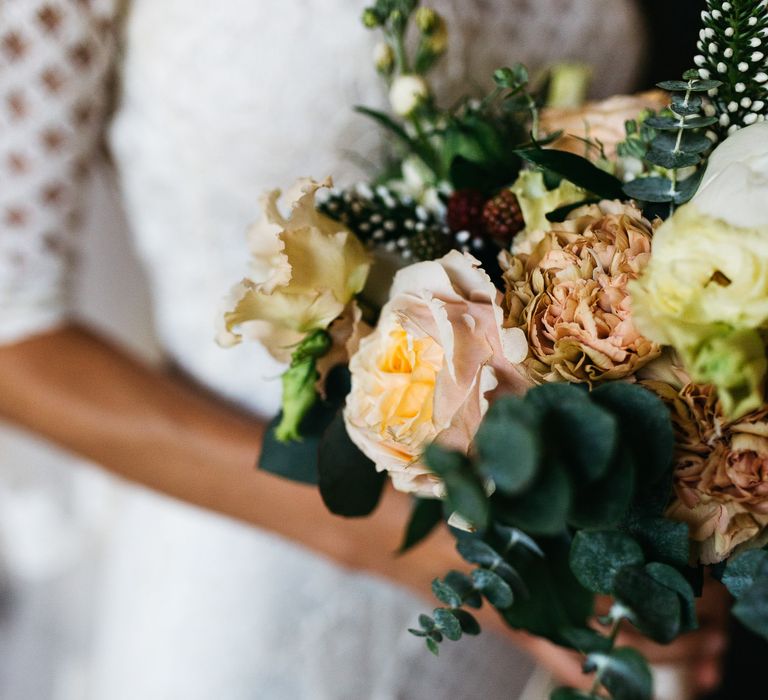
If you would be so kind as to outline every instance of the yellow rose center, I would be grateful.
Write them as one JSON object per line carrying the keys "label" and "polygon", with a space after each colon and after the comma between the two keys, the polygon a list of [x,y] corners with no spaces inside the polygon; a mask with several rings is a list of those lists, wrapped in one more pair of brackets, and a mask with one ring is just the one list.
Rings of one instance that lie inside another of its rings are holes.
{"label": "yellow rose center", "polygon": [[377,361],[377,369],[386,376],[384,383],[387,388],[381,402],[381,432],[384,433],[407,424],[429,421],[432,417],[436,379],[443,363],[443,351],[436,341],[429,337],[421,338],[414,338],[401,328],[392,331]]}

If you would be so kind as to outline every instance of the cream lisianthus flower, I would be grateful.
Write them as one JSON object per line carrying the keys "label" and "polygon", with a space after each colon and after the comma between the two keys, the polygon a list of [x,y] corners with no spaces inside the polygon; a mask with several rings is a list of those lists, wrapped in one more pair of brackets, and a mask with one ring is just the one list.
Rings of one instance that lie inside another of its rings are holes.
{"label": "cream lisianthus flower", "polygon": [[487,408],[490,392],[523,393],[531,384],[519,365],[528,353],[527,342],[522,330],[502,328],[501,295],[473,257],[454,251],[439,260],[419,263],[399,271],[376,330],[361,342],[349,365],[353,381],[344,414],[349,437],[381,470],[388,470],[396,489],[434,498],[442,494],[442,483],[420,460],[424,449],[435,440],[447,447],[467,452]]}
{"label": "cream lisianthus flower", "polygon": [[242,334],[262,342],[275,358],[284,361],[290,358],[292,350],[310,332],[327,329],[365,285],[370,266],[369,257],[363,245],[349,229],[317,211],[315,204],[316,192],[321,188],[331,186],[330,180],[320,183],[307,179],[298,181],[287,197],[291,204],[291,212],[286,218],[277,206],[282,192],[278,190],[270,191],[262,198],[263,216],[249,231],[248,238],[252,257],[250,276],[233,289],[224,318],[224,326],[219,335],[219,343],[230,346],[240,341]]}
{"label": "cream lisianthus flower", "polygon": [[695,382],[715,384],[726,415],[741,415],[760,406],[766,366],[764,346],[759,332],[768,326],[768,124],[760,123],[741,130],[718,146],[711,157],[700,188],[690,203],[682,207],[659,228],[654,237],[651,261],[641,278],[630,287],[636,320],[641,331],[654,341],[675,347]]}

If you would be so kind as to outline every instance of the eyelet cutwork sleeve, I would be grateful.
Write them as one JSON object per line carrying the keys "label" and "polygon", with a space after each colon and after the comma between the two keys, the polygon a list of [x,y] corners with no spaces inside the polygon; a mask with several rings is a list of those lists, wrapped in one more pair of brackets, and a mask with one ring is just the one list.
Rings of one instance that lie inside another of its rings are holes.
{"label": "eyelet cutwork sleeve", "polygon": [[13,342],[54,327],[66,318],[68,310],[67,286],[72,266],[73,236],[77,230],[83,181],[91,158],[102,134],[108,85],[115,48],[114,36],[115,0],[10,0],[0,3],[0,343]]}

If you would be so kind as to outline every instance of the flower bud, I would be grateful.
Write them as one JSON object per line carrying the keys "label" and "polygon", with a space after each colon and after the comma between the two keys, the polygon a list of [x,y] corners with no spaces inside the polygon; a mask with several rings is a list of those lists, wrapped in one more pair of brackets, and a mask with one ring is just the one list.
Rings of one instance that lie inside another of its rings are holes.
{"label": "flower bud", "polygon": [[430,34],[437,28],[440,21],[441,21],[439,15],[432,8],[420,7],[415,14],[415,22],[420,31],[425,34]]}
{"label": "flower bud", "polygon": [[380,42],[374,49],[373,57],[375,66],[378,72],[386,76],[391,75],[394,69],[395,63],[395,58],[394,51],[388,43],[384,42]]}
{"label": "flower bud", "polygon": [[430,92],[429,87],[425,80],[419,76],[410,74],[400,76],[395,79],[392,84],[389,95],[390,103],[394,112],[400,116],[406,117],[411,115],[429,96]]}
{"label": "flower bud", "polygon": [[381,20],[378,14],[373,8],[368,8],[364,10],[362,17],[362,21],[365,27],[372,29],[377,27],[381,25]]}

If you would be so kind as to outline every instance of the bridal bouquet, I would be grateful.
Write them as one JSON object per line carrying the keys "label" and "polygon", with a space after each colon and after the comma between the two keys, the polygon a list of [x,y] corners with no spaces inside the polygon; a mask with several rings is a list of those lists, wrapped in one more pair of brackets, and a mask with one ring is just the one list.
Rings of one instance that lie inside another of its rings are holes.
{"label": "bridal bouquet", "polygon": [[[233,291],[220,336],[224,344],[255,338],[285,363],[283,409],[267,435],[261,468],[318,486],[329,509],[340,516],[365,516],[375,508],[386,481],[415,498],[402,549],[411,548],[441,524],[449,526],[469,571],[437,572],[432,589],[440,604],[411,630],[436,655],[442,643],[480,632],[471,610],[488,603],[510,624],[585,654],[584,671],[595,675],[591,694],[560,688],[556,700],[609,695],[617,700],[651,698],[651,674],[641,654],[615,643],[621,625],[628,625],[664,644],[697,626],[695,604],[707,566],[737,598],[732,612],[748,627],[768,637],[768,407],[765,400],[768,327],[768,61],[768,10],[763,0],[708,1],[693,69],[652,93],[581,106],[584,70],[565,65],[533,80],[522,65],[496,70],[491,93],[440,108],[428,77],[449,45],[444,19],[415,0],[378,0],[362,17],[367,28],[383,32],[374,63],[388,84],[391,113],[358,108],[390,133],[394,145],[390,165],[372,182],[339,191],[327,181],[302,180],[284,197],[273,191],[263,199],[263,218],[250,230],[251,274]],[[614,601],[607,615],[594,618],[598,594]]]}

